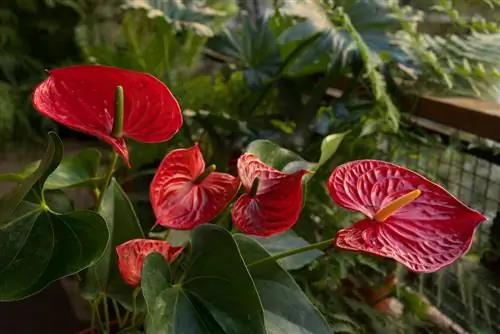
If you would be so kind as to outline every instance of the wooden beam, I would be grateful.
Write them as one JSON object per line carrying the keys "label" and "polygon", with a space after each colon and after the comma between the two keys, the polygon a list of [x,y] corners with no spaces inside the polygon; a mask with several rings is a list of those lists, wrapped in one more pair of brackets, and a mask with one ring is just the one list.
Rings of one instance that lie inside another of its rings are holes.
{"label": "wooden beam", "polygon": [[440,98],[428,96],[422,96],[420,97],[406,97],[403,102],[403,106],[410,114],[423,118],[460,130],[485,138],[500,142],[500,104],[493,102],[482,101],[477,99],[448,97],[450,98]]}

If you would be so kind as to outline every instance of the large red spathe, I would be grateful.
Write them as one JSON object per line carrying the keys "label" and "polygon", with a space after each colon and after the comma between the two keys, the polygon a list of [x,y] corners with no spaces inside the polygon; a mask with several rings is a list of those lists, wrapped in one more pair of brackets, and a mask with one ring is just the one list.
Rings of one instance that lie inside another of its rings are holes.
{"label": "large red spathe", "polygon": [[[327,185],[332,199],[341,207],[363,213],[367,218],[357,222],[350,227],[339,231],[336,237],[336,246],[347,250],[360,251],[394,259],[415,272],[434,272],[452,263],[464,254],[470,247],[476,226],[487,219],[478,212],[467,207],[443,188],[414,172],[394,164],[375,160],[360,160],[347,163],[338,167],[332,172]],[[375,219],[377,212],[399,198],[417,190],[421,195],[402,207],[380,222]]]}
{"label": "large red spathe", "polygon": [[[295,224],[299,217],[302,206],[303,193],[302,186],[302,176],[309,171],[301,170],[291,174],[287,174],[277,170],[267,165],[250,153],[245,153],[237,161],[238,174],[246,191],[235,203],[232,209],[232,219],[234,224],[243,232],[247,234],[261,236],[265,237],[285,231],[289,229]],[[259,178],[257,190],[255,194],[251,194],[252,186],[256,178]]]}
{"label": "large red spathe", "polygon": [[205,163],[198,144],[190,148],[173,150],[166,156],[160,165],[150,186],[150,199],[159,225],[173,229],[190,230],[196,226],[208,222],[220,214],[236,195],[240,185],[239,179],[229,174],[224,173],[212,172],[202,181],[197,184],[196,180],[205,172]]}
{"label": "large red spathe", "polygon": [[180,108],[176,100],[165,84],[148,74],[112,67],[97,65],[81,65],[49,70],[50,76],[35,88],[32,98],[34,107],[42,114],[72,129],[95,136],[112,145],[117,152],[129,163],[127,147],[124,138],[114,138],[111,133],[113,126],[115,110],[115,92],[117,86],[122,86],[124,91],[124,112],[123,135],[140,142],[153,143],[166,141],[178,132],[182,125],[183,121]]}

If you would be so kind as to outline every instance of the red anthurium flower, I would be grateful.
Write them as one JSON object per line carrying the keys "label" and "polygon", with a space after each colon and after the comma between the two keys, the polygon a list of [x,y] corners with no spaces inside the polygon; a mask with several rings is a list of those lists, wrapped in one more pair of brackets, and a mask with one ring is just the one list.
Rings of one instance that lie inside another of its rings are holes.
{"label": "red anthurium flower", "polygon": [[237,161],[238,174],[246,191],[235,203],[232,209],[232,221],[243,233],[261,236],[270,236],[290,229],[297,222],[302,206],[302,176],[309,172],[303,169],[292,174],[283,173],[267,165],[250,153],[245,153]]}
{"label": "red anthurium flower", "polygon": [[141,275],[144,259],[149,254],[155,252],[161,253],[169,263],[173,262],[182,251],[184,247],[173,247],[168,242],[159,240],[137,239],[133,239],[117,246],[116,250],[118,257],[118,265],[120,273],[124,281],[131,286],[135,286],[139,285],[141,279]]}
{"label": "red anthurium flower", "polygon": [[229,174],[214,172],[216,166],[212,165],[205,169],[205,163],[198,144],[190,148],[173,150],[166,156],[160,165],[150,187],[150,199],[159,225],[180,230],[190,230],[196,226],[207,222],[219,215],[235,196],[240,186],[239,179]]}
{"label": "red anthurium flower", "polygon": [[336,246],[345,249],[365,252],[394,259],[416,272],[434,272],[454,262],[469,249],[476,226],[487,219],[478,212],[469,208],[440,186],[412,171],[390,163],[374,160],[361,160],[347,163],[336,168],[331,175],[327,185],[332,199],[341,207],[363,213],[367,218],[359,221],[350,227],[339,231],[336,237]]}
{"label": "red anthurium flower", "polygon": [[[118,68],[98,65],[82,65],[56,69],[49,71],[50,76],[35,88],[32,98],[34,107],[42,114],[68,127],[97,137],[112,145],[117,152],[128,162],[128,152],[124,137],[128,137],[140,142],[153,143],[166,141],[176,134],[181,127],[183,122],[181,111],[177,101],[167,87],[161,81],[150,75]],[[124,92],[123,109],[123,121],[122,136],[113,136],[112,132],[115,119],[115,96],[118,85],[122,87]]]}

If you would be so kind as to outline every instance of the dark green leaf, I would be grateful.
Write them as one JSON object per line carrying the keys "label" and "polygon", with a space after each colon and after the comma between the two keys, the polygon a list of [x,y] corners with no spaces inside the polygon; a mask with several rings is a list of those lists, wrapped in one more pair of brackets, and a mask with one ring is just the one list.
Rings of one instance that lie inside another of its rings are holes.
{"label": "dark green leaf", "polygon": [[74,274],[85,268],[102,255],[108,240],[108,232],[104,220],[96,213],[89,211],[74,212],[66,214],[55,214],[42,210],[41,205],[23,201],[16,209],[11,218],[13,222],[6,229],[0,230],[1,253],[0,258],[0,301],[7,301],[21,299],[36,293],[57,279]]}
{"label": "dark green leaf", "polygon": [[[300,237],[292,230],[288,230],[288,231],[265,238],[252,236],[251,238],[258,242],[263,247],[272,255],[291,250],[295,248],[303,247],[309,245],[307,241]],[[278,260],[281,267],[287,270],[295,270],[301,268],[323,255],[323,252],[316,250],[312,250],[301,253]]]}
{"label": "dark green leaf", "polygon": [[166,274],[159,275],[158,272],[167,273],[165,261],[161,262],[159,258],[151,258],[144,267],[142,283],[146,289],[145,296],[151,313],[147,322],[147,333],[231,333],[253,334],[266,333],[264,326],[264,317],[258,293],[245,265],[235,241],[230,233],[224,229],[215,225],[205,224],[195,228],[192,233],[192,249],[191,258],[182,280],[177,284],[171,286],[167,285],[168,279]]}
{"label": "dark green leaf", "polygon": [[235,29],[225,29],[221,35],[209,40],[208,44],[208,48],[214,51],[225,55],[232,58],[232,62],[236,63],[237,67],[243,71],[244,80],[246,85],[253,89],[258,89],[262,88],[264,84],[278,73],[280,68],[280,58],[279,49],[273,32],[268,24],[267,18],[261,18],[255,24],[250,17],[242,17],[241,30]]}
{"label": "dark green leaf", "polygon": [[44,198],[46,203],[51,210],[60,213],[69,213],[75,210],[73,201],[61,190],[50,190],[44,192]]}
{"label": "dark green leaf", "polygon": [[[107,189],[103,194],[103,199],[99,211],[106,223],[111,234],[110,241],[103,256],[91,267],[88,270],[82,288],[87,298],[96,298],[100,293],[104,292],[110,297],[117,300],[126,308],[132,309],[132,300],[133,288],[125,283],[121,278],[118,268],[118,258],[115,250],[116,246],[129,240],[139,238],[144,238],[144,234],[135,213],[134,209],[127,196],[115,179],[112,179]],[[142,308],[142,299],[137,299],[138,308]]]}
{"label": "dark green leaf", "polygon": [[161,254],[154,253],[147,256],[144,263],[141,280],[141,286],[148,310],[148,315],[146,323],[146,333],[156,334],[157,333],[205,333],[209,332],[202,321],[199,318],[200,316],[190,300],[180,288],[172,286],[170,267]]}
{"label": "dark green leaf", "polygon": [[23,180],[1,200],[2,210],[2,227],[0,231],[0,301],[7,301],[25,298],[39,291],[57,279],[76,273],[87,267],[102,255],[108,241],[109,233],[105,222],[99,214],[89,211],[81,211],[66,213],[58,213],[54,211],[69,212],[72,203],[59,192],[43,193],[44,183],[49,175],[56,169],[62,158],[63,150],[61,141],[55,133],[49,133],[49,144],[46,152],[37,169]]}
{"label": "dark green leaf", "polygon": [[141,286],[144,297],[147,304],[148,312],[154,312],[154,302],[161,292],[172,287],[172,282],[171,271],[169,265],[161,254],[157,253],[152,253],[145,258],[141,278]]}
{"label": "dark green leaf", "polygon": [[33,189],[40,197],[42,193],[42,188],[49,175],[55,170],[60,163],[63,155],[63,144],[55,132],[48,133],[49,141],[44,157],[41,161],[37,169],[35,170],[21,182],[0,199],[0,229],[8,226],[6,221],[13,212],[17,206],[28,194]]}
{"label": "dark green leaf", "polygon": [[[266,329],[268,333],[279,334],[299,333],[306,334],[330,334],[331,332],[326,321],[295,282],[293,278],[274,261],[260,264],[253,266],[249,266],[250,272],[257,288],[264,308]],[[270,256],[268,252],[254,240],[247,236],[239,234],[234,236],[241,251],[246,263],[250,264]]]}
{"label": "dark green leaf", "polygon": [[[91,148],[84,150],[73,156],[64,160],[48,178],[44,185],[44,189],[60,189],[86,186],[90,187],[94,187],[96,182],[99,181],[97,174],[101,158],[101,152],[95,149]],[[40,160],[26,166],[23,171],[16,173],[10,173],[0,174],[0,181],[4,181],[19,182],[23,180],[33,173],[40,166]]]}
{"label": "dark green leaf", "polygon": [[[300,74],[301,67],[323,63],[325,54],[329,56],[330,60],[336,61],[342,67],[355,63],[359,58],[360,50],[349,32],[338,21],[338,16],[332,18],[319,1],[298,1],[289,3],[290,14],[306,19],[287,29],[280,37],[280,42],[284,44],[303,39],[318,33],[322,33],[322,37],[316,40],[298,60],[292,70]],[[392,58],[406,63],[408,57],[393,41],[391,29],[397,27],[399,23],[397,19],[393,14],[388,2],[383,0],[373,1],[337,1],[336,5],[343,8],[344,12],[348,15],[354,27],[368,47],[375,62],[380,62],[379,53],[392,54]]]}

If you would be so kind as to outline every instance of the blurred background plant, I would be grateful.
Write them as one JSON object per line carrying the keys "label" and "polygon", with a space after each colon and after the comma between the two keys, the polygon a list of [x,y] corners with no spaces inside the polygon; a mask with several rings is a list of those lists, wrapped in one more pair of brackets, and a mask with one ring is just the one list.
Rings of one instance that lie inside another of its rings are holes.
{"label": "blurred background plant", "polygon": [[[235,160],[248,143],[256,139],[269,139],[311,161],[319,161],[324,138],[333,133],[347,133],[335,156],[323,165],[308,185],[306,204],[291,239],[311,242],[333,236],[337,230],[356,220],[352,213],[334,207],[325,191],[324,182],[333,167],[346,161],[363,158],[381,158],[407,165],[448,186],[464,172],[452,173],[445,165],[478,163],[459,152],[460,143],[447,141],[415,127],[406,117],[411,111],[402,109],[401,99],[408,94],[457,95],[496,100],[500,89],[500,37],[498,1],[399,1],[387,0],[325,1],[307,0],[300,1],[162,0],[5,0],[0,5],[0,130],[2,146],[34,141],[49,128],[58,127],[33,111],[29,99],[32,86],[44,76],[44,70],[74,63],[97,63],[147,72],[161,79],[170,87],[182,106],[186,125],[176,139],[164,144],[148,145],[133,143],[131,153],[133,169],[121,179],[144,221],[152,215],[147,199],[149,181],[158,163],[171,148],[199,142],[206,158],[223,171],[234,171]],[[315,256],[293,266],[296,279],[332,324],[336,333],[412,333],[445,331],[429,313],[429,306],[422,297],[426,287],[438,298],[433,305],[458,304],[446,295],[458,296],[459,310],[445,312],[462,326],[494,334],[492,315],[497,309],[467,292],[473,278],[463,274],[464,270],[477,271],[477,277],[491,277],[491,273],[479,265],[479,258],[491,243],[483,239],[472,250],[466,262],[435,275],[415,276],[387,261],[369,256],[332,251],[322,258]],[[477,185],[474,193],[456,194],[493,218],[496,214],[496,202],[488,207],[487,197],[497,198],[498,192],[478,199],[477,193],[490,194]],[[405,311],[397,311],[387,303],[387,296],[395,296]],[[473,324],[469,321],[478,308],[484,316]],[[61,135],[80,139],[84,138],[67,130]],[[455,281],[443,279],[451,272],[459,278]],[[482,293],[492,295],[492,291],[482,288]],[[471,174],[475,185],[478,178]]]}

